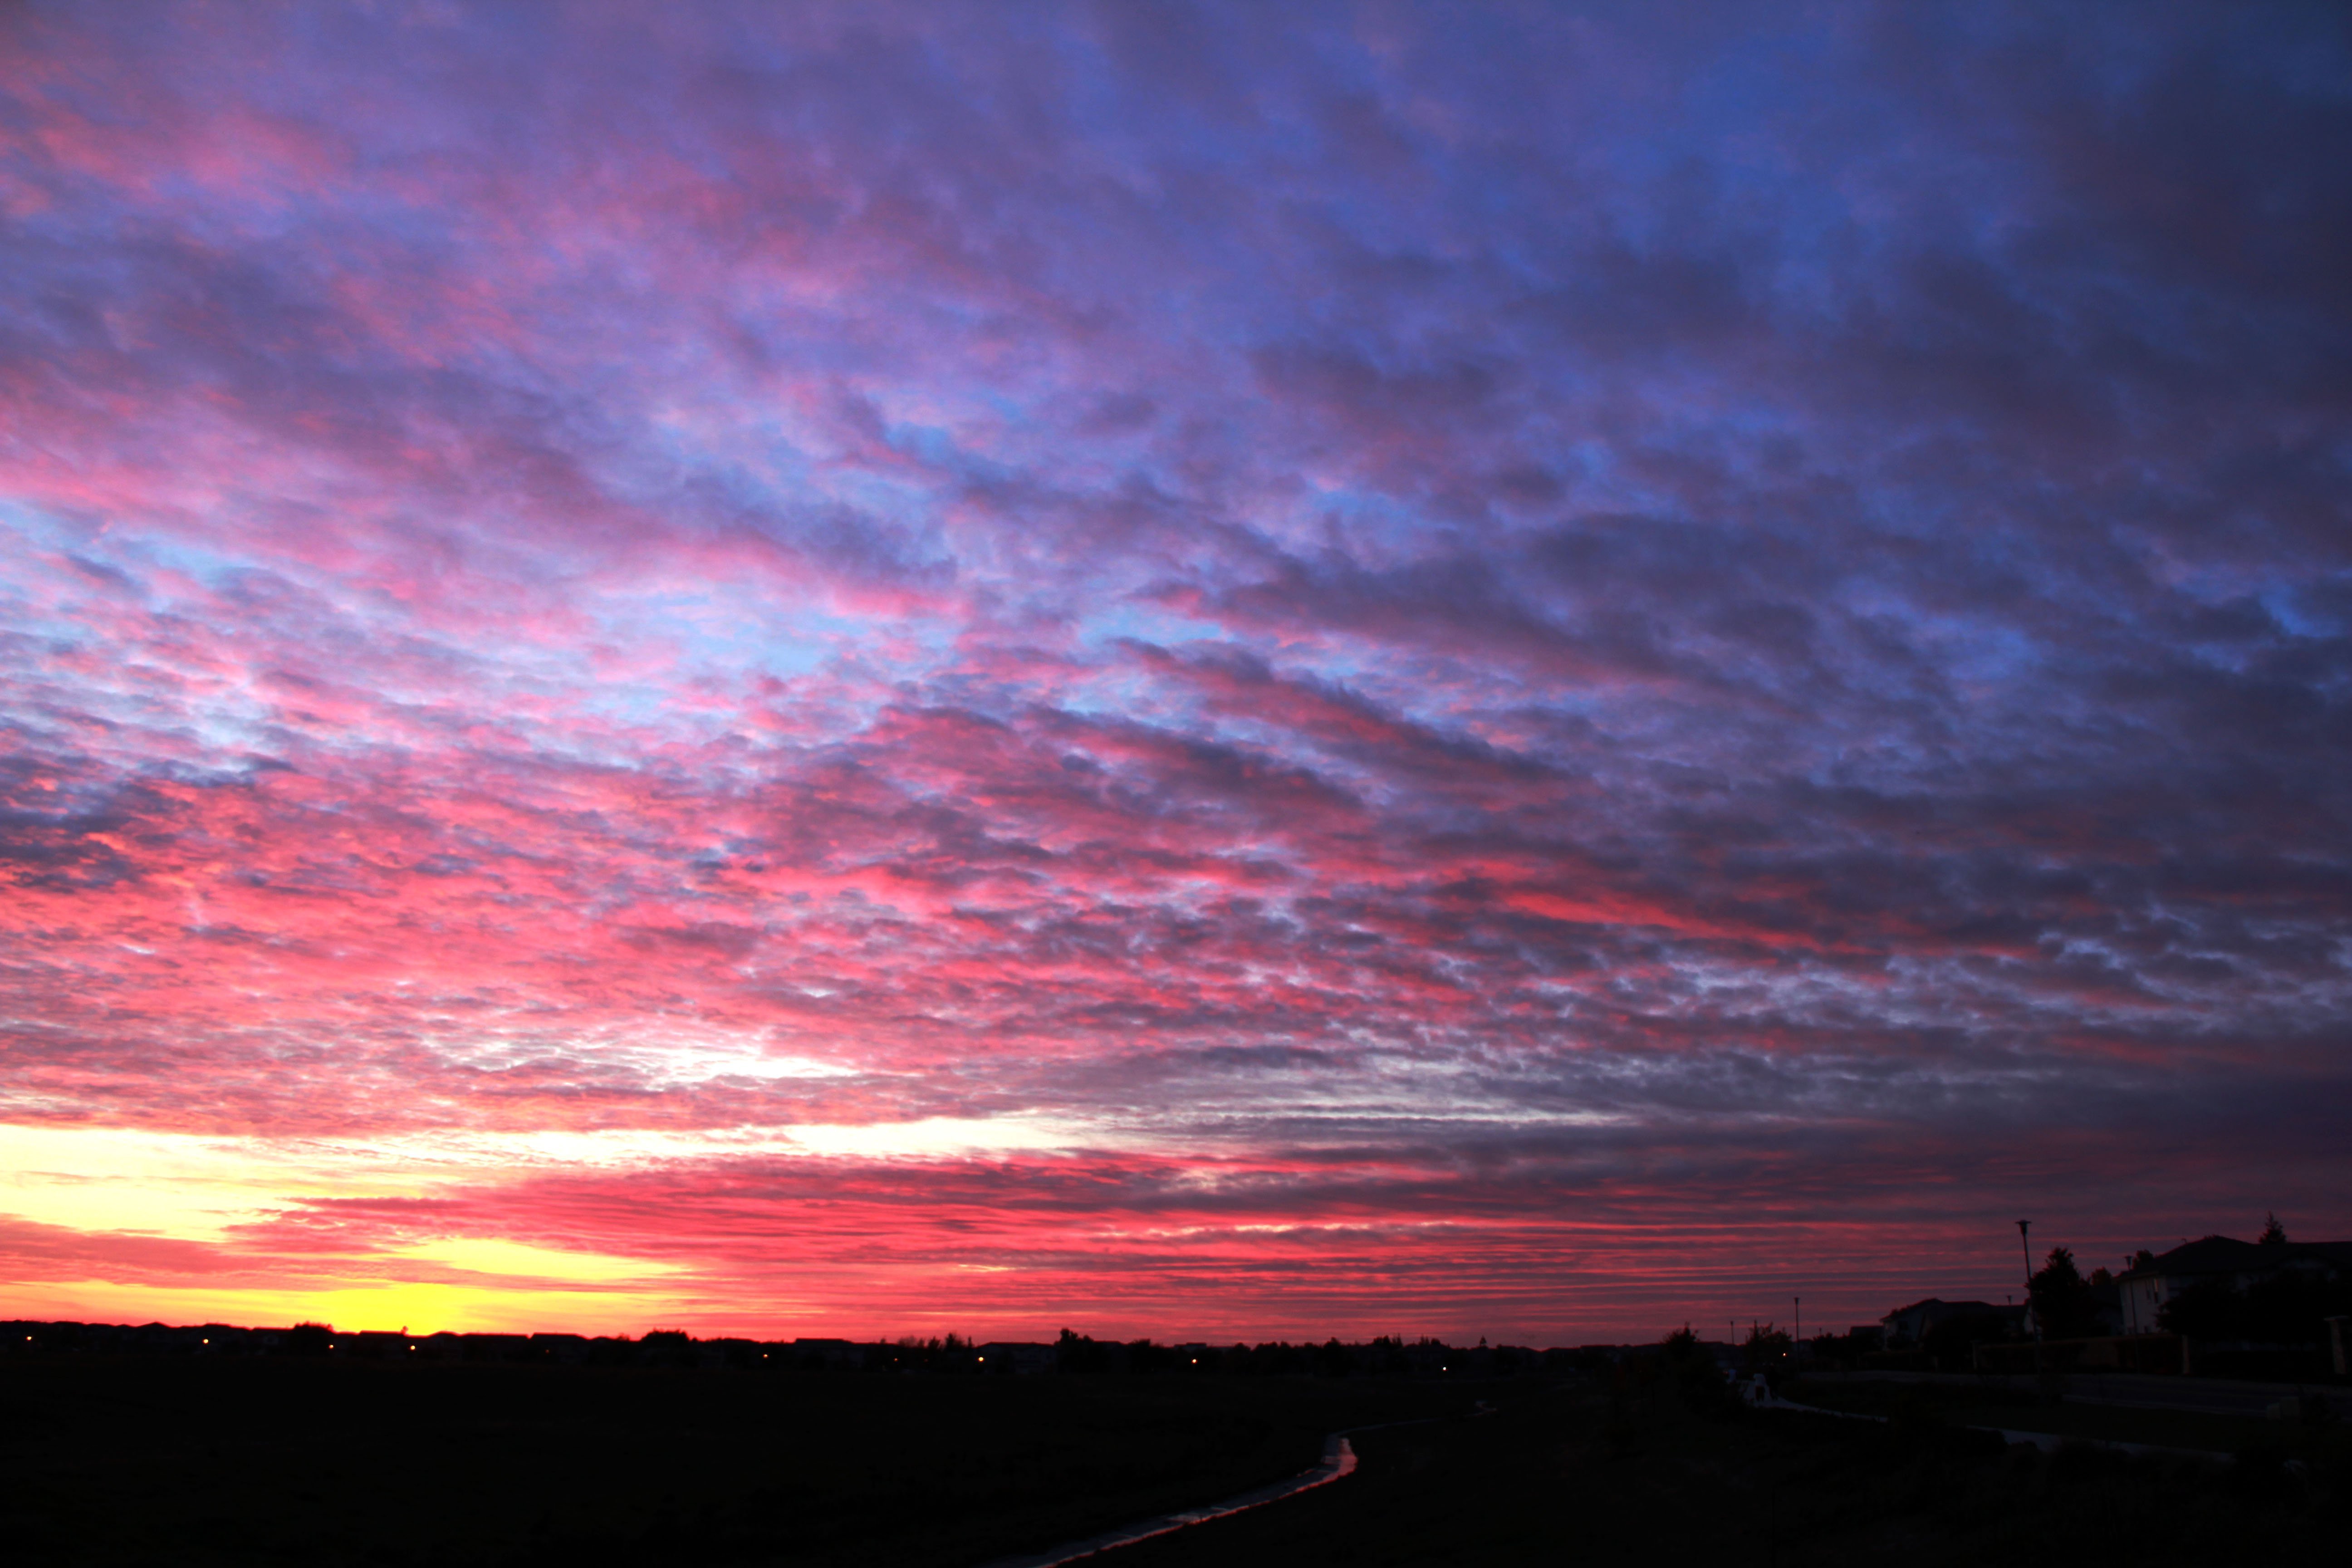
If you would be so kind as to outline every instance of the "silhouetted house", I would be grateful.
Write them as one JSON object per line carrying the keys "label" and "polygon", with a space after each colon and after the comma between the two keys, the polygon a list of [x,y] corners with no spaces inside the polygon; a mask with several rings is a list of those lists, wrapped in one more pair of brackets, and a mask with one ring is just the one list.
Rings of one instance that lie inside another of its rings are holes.
{"label": "silhouetted house", "polygon": [[977,1346],[978,1361],[982,1369],[989,1372],[1005,1372],[1017,1374],[1032,1374],[1053,1372],[1056,1367],[1057,1348],[1051,1344],[1028,1342],[993,1342]]}
{"label": "silhouetted house", "polygon": [[1880,1326],[1883,1344],[1887,1351],[1916,1349],[1938,1324],[1962,1319],[1999,1320],[2006,1331],[2015,1332],[2023,1321],[2022,1307],[1996,1305],[1976,1300],[1950,1301],[1929,1298],[1897,1310],[1882,1319]]}
{"label": "silhouetted house", "polygon": [[362,1359],[391,1361],[408,1357],[414,1342],[405,1333],[376,1331],[365,1331],[343,1336],[345,1352]]}
{"label": "silhouetted house", "polygon": [[330,1325],[314,1322],[302,1322],[274,1331],[278,1336],[275,1350],[278,1354],[292,1357],[317,1357],[334,1353],[339,1339]]}
{"label": "silhouetted house", "polygon": [[840,1339],[798,1338],[792,1342],[794,1362],[803,1366],[845,1369],[854,1369],[865,1365],[866,1354],[863,1347],[848,1341]]}
{"label": "silhouetted house", "polygon": [[2352,1243],[2250,1243],[2213,1234],[2151,1258],[2117,1278],[2122,1333],[2136,1334],[2160,1332],[2160,1313],[2167,1303],[2191,1288],[2211,1283],[2240,1290],[2284,1272],[2301,1272],[2328,1279],[2352,1270]]}
{"label": "silhouetted house", "polygon": [[530,1336],[518,1333],[487,1333],[474,1332],[460,1336],[464,1359],[469,1362],[514,1363],[538,1359],[533,1353]]}

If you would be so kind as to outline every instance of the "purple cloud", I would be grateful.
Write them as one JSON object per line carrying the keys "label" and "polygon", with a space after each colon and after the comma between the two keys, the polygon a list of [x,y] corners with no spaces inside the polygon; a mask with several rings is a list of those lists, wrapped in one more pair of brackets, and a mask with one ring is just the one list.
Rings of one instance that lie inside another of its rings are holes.
{"label": "purple cloud", "polygon": [[[160,1302],[220,1276],[265,1301],[410,1279],[451,1238],[664,1262],[686,1321],[768,1326],[783,1276],[804,1331],[873,1331],[967,1311],[976,1267],[1002,1309],[1139,1331],[1489,1331],[1570,1339],[1769,1309],[1789,1289],[1859,1315],[1907,1289],[1998,1289],[2021,1203],[2095,1256],[2279,1212],[2341,1230],[2352,826],[2352,403],[2350,39],[2324,9],[2095,16],[1859,7],[1668,26],[1628,11],[866,6],[699,9],[17,10],[0,32],[0,1016],[10,1126],[98,1141],[18,1160],[33,1194],[1,1240],[45,1301]],[[108,1150],[202,1150],[213,1207],[142,1228],[61,1194],[149,1181]],[[542,1324],[584,1308],[500,1276],[480,1312]]]}

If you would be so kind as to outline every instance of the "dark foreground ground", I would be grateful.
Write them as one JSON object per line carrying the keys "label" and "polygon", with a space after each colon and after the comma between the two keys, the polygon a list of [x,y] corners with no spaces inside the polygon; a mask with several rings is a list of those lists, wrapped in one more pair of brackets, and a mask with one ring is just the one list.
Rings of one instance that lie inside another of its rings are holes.
{"label": "dark foreground ground", "polygon": [[0,1564],[430,1565],[777,1564],[961,1568],[1294,1475],[1318,1461],[1326,1431],[1352,1423],[1466,1407],[1469,1396],[1429,1383],[1191,1377],[911,1377],[636,1367],[574,1368],[57,1357],[0,1363]]}
{"label": "dark foreground ground", "polygon": [[1244,1489],[1307,1468],[1333,1427],[1436,1415],[1434,1422],[1360,1433],[1356,1477],[1277,1505],[1102,1557],[1104,1568],[1412,1563],[2031,1564],[2155,1558],[2214,1564],[2336,1562],[2352,1535],[2352,1446],[2342,1427],[2274,1423],[2168,1423],[2161,1438],[2247,1452],[2234,1464],[2012,1449],[1958,1426],[1985,1418],[2041,1430],[2142,1418],[1966,1394],[1844,1387],[1812,1393],[1895,1416],[1887,1426],[1728,1408],[1696,1381],[1605,1373],[1565,1385],[1534,1379],[1482,1386],[1282,1378],[766,1376],[664,1368],[410,1367],[277,1362],[208,1363],[69,1357],[0,1366],[0,1563],[33,1564],[905,1564],[959,1568]]}
{"label": "dark foreground ground", "polygon": [[[1985,1408],[1977,1393],[1843,1389],[1843,1404],[1893,1415],[1887,1426],[1689,1401],[1669,1381],[1628,1388],[1600,1382],[1504,1402],[1488,1416],[1361,1435],[1357,1477],[1264,1510],[1213,1523],[1121,1552],[1114,1568],[1161,1568],[1466,1563],[1808,1568],[1811,1565],[2082,1564],[2143,1561],[2207,1564],[2294,1564],[2347,1561],[2352,1543],[2346,1433],[2254,1422],[2197,1425],[2200,1440],[2234,1439],[2248,1454],[2243,1462],[2213,1464],[2071,1448],[2048,1457],[1962,1427],[1995,1412],[2008,1425],[2056,1431],[2082,1418],[2074,1407]],[[2151,1442],[2138,1430],[2112,1436]]]}

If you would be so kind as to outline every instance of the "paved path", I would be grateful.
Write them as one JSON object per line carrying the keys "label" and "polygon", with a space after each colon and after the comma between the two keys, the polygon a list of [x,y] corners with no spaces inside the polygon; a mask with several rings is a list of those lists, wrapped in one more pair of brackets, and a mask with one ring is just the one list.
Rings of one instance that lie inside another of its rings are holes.
{"label": "paved path", "polygon": [[[2069,1377],[2062,1397],[2068,1403],[2178,1410],[2214,1415],[2263,1417],[2282,1403],[2329,1399],[2329,1392],[2323,1385],[2244,1383],[2229,1381],[2119,1375],[2076,1374]],[[2344,1400],[2344,1393],[2338,1389],[2330,1404]]]}
{"label": "paved path", "polygon": [[[1358,1460],[1349,1439],[1352,1434],[1429,1424],[1457,1418],[1443,1415],[1367,1424],[1328,1434],[1321,1463],[1299,1476],[1198,1508],[1169,1513],[1080,1541],[1064,1543],[1040,1553],[998,1558],[982,1568],[1053,1568],[1198,1524],[1276,1502],[1347,1477],[1356,1470]],[[1496,1408],[1487,1400],[1477,1400],[1468,1417],[1493,1416]]]}
{"label": "paved path", "polygon": [[984,1568],[1052,1568],[1198,1524],[1269,1504],[1345,1478],[1355,1470],[1358,1459],[1345,1434],[1335,1433],[1327,1437],[1322,1462],[1299,1476],[1198,1508],[1169,1513],[1076,1542],[1066,1542],[1041,1553],[1002,1558],[986,1564]]}

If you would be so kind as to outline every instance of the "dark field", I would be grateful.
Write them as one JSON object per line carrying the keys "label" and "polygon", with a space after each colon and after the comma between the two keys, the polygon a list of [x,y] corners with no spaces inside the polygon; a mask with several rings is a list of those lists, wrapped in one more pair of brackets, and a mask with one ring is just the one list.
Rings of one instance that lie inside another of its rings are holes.
{"label": "dark field", "polygon": [[2336,1561],[2351,1525],[2343,1429],[2249,1422],[2193,1429],[2253,1456],[2234,1466],[2012,1449],[1955,1425],[1993,1414],[2010,1426],[2154,1422],[2173,1437],[2190,1429],[2157,1413],[2097,1412],[1891,1388],[1841,1392],[1897,1417],[1888,1426],[1726,1406],[1706,1387],[1665,1377],[1525,1378],[1470,1387],[1443,1382],[1173,1376],[912,1377],[641,1368],[370,1365],[289,1361],[199,1362],[74,1356],[0,1364],[0,1560],[12,1563],[908,1564],[961,1568],[1230,1493],[1306,1468],[1332,1428],[1433,1415],[1443,1419],[1359,1434],[1356,1477],[1257,1511],[1118,1552],[1104,1568],[1413,1563],[2072,1564],[2148,1556],[2209,1564]]}
{"label": "dark field", "polygon": [[566,1564],[736,1563],[962,1565],[1038,1547],[1294,1474],[1317,1462],[1326,1431],[1353,1423],[1467,1407],[1461,1392],[1431,1384],[1190,1377],[913,1377],[638,1368],[380,1365],[289,1360],[207,1361],[74,1356],[0,1363],[0,1562],[26,1564]]}
{"label": "dark field", "polygon": [[[2084,1448],[2044,1457],[1950,1425],[1975,1395],[1885,1396],[1897,1421],[1887,1426],[1780,1412],[1696,1410],[1668,1383],[1621,1391],[1601,1384],[1502,1402],[1491,1416],[1362,1435],[1358,1478],[1271,1508],[1129,1549],[1116,1568],[1459,1563],[1614,1565],[1852,1565],[2070,1564],[2156,1561],[2207,1564],[2293,1564],[2343,1561],[2352,1514],[2346,1494],[2347,1446],[2341,1430],[2272,1429],[2242,1466],[2137,1459]],[[2302,1455],[2312,1479],[2299,1479],[2277,1461]]]}

